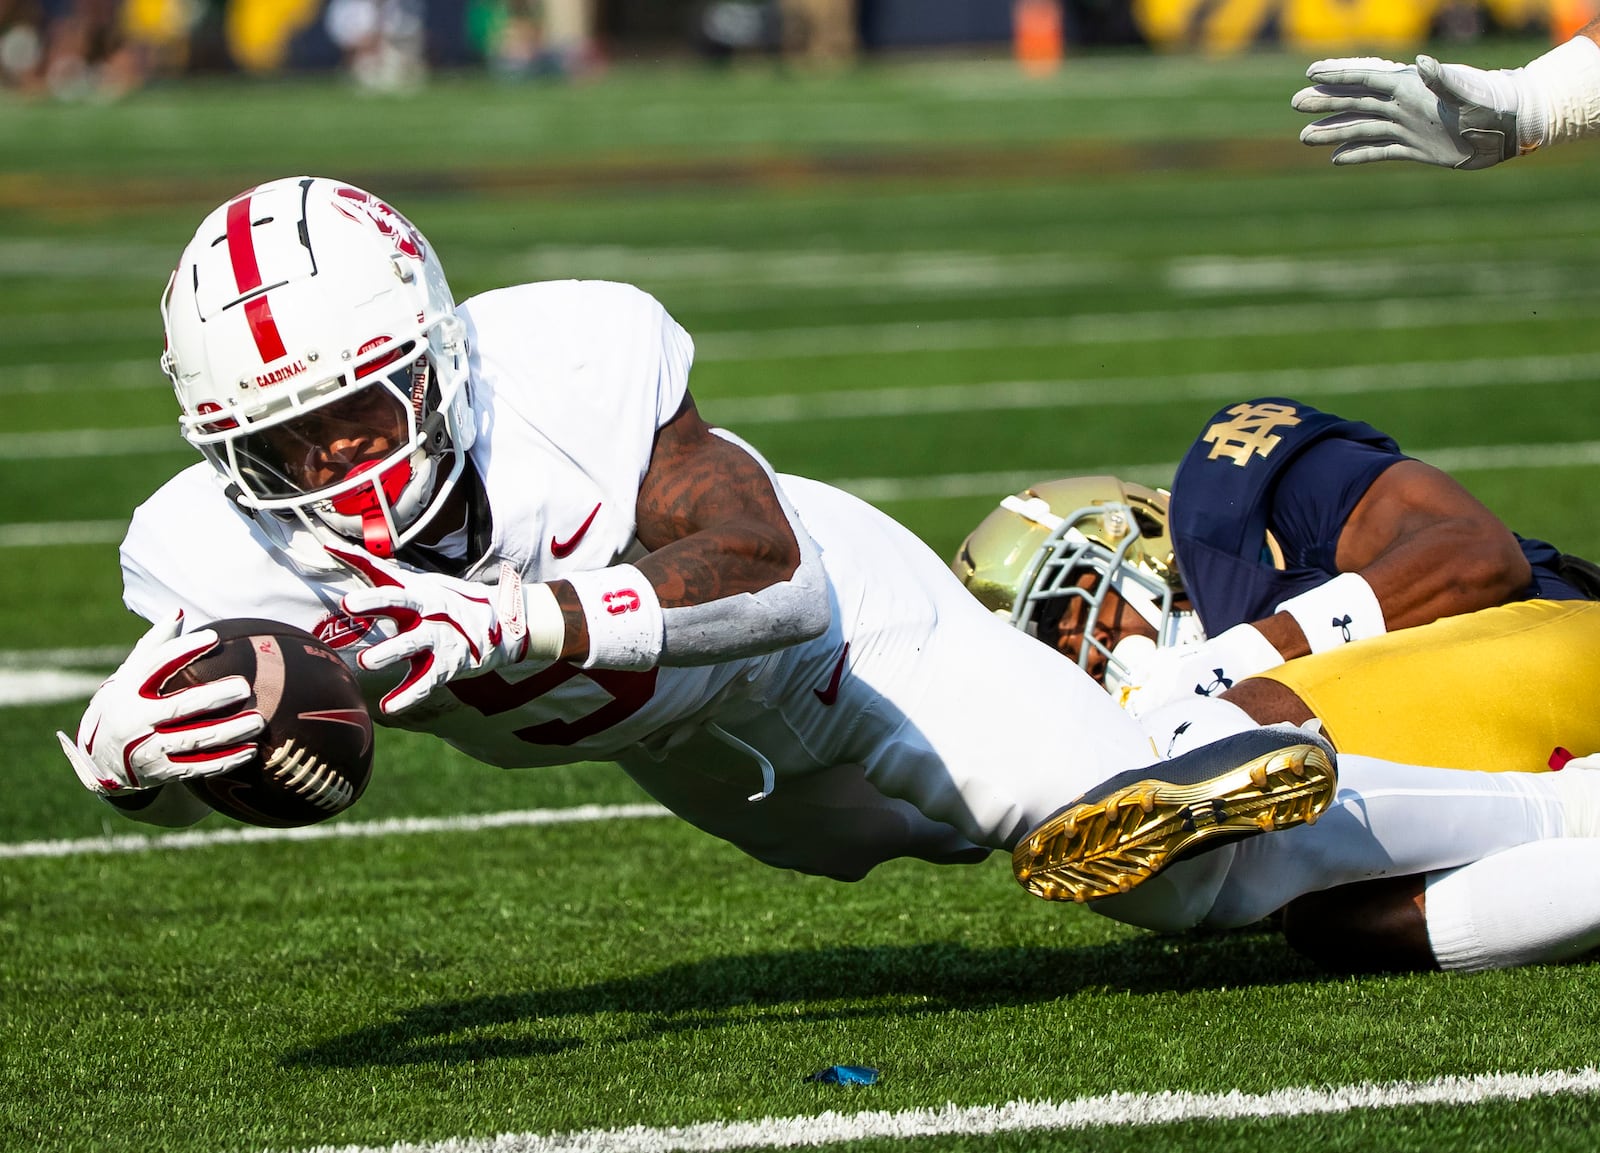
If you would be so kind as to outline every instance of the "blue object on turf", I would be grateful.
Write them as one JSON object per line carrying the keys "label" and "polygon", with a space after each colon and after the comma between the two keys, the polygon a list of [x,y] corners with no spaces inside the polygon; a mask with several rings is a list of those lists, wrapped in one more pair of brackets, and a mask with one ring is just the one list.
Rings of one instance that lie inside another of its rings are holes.
{"label": "blue object on turf", "polygon": [[852,1065],[834,1065],[805,1076],[805,1081],[828,1084],[851,1085],[871,1085],[876,1083],[879,1077],[879,1071],[869,1067]]}

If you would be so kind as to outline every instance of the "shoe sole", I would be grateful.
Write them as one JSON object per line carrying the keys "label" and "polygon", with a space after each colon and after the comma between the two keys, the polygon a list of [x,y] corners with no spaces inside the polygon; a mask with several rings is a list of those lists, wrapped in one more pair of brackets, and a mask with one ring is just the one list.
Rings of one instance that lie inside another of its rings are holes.
{"label": "shoe sole", "polygon": [[1125,893],[1182,857],[1231,840],[1315,822],[1331,803],[1337,782],[1333,764],[1323,748],[1310,743],[1286,746],[1200,782],[1181,784],[1152,777],[1128,785],[1094,801],[1070,805],[1034,828],[1013,850],[1013,870],[1018,881],[1029,893],[1047,900],[1085,902]]}

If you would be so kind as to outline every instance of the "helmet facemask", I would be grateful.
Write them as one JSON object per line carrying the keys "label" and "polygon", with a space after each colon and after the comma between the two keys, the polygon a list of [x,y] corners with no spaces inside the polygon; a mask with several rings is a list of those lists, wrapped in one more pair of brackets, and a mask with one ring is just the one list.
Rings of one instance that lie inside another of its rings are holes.
{"label": "helmet facemask", "polygon": [[[1011,624],[1052,643],[1061,621],[1076,601],[1083,606],[1074,631],[1079,638],[1075,660],[1087,671],[1098,653],[1105,661],[1104,683],[1113,691],[1128,678],[1127,656],[1200,639],[1198,622],[1194,612],[1176,607],[1182,589],[1139,564],[1139,544],[1144,535],[1137,509],[1120,503],[1090,505],[1057,518],[1042,499],[1011,496],[1001,506],[1051,529],[1036,552],[1022,584],[1027,591],[1012,608]],[[1097,627],[1113,592],[1154,632],[1154,641],[1140,634],[1127,634],[1109,645],[1099,637]],[[1087,536],[1080,526],[1098,522],[1097,540]]]}
{"label": "helmet facemask", "polygon": [[[1013,625],[1071,656],[1086,672],[1103,665],[1106,686],[1114,691],[1127,678],[1130,659],[1156,648],[1203,639],[1197,616],[1182,603],[1184,594],[1167,530],[1166,493],[1108,476],[1081,476],[1037,483],[1003,500],[965,539],[951,567],[979,601]],[[1138,617],[1154,639],[1134,622],[1115,615],[1125,611]]]}
{"label": "helmet facemask", "polygon": [[[236,501],[245,508],[273,514],[292,514],[319,536],[324,528],[383,557],[413,540],[429,526],[465,468],[461,422],[467,406],[457,402],[466,382],[455,373],[446,397],[432,343],[382,341],[339,375],[280,392],[258,410],[235,408],[218,420],[216,412],[183,415],[184,435],[229,479]],[[452,316],[434,327],[458,325]]]}

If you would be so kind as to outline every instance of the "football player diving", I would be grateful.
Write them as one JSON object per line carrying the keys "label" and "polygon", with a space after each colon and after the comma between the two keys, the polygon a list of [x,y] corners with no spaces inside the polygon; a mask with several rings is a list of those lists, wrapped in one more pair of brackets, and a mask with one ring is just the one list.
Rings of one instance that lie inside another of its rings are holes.
{"label": "football player diving", "polygon": [[205,458],[172,478],[137,510],[121,549],[125,603],[152,626],[94,697],[64,751],[84,786],[133,818],[187,824],[206,813],[181,782],[243,763],[263,722],[237,676],[164,694],[165,676],[214,644],[211,621],[260,616],[304,628],[339,646],[382,722],[432,734],[484,763],[508,769],[606,759],[684,819],[774,866],[850,880],[897,856],[955,864],[1014,849],[1063,805],[1085,818],[1028,847],[1031,888],[1143,925],[1248,924],[1304,893],[1355,880],[1447,868],[1531,841],[1600,834],[1600,775],[1467,772],[1353,756],[1337,770],[1322,738],[1291,726],[1237,732],[1156,765],[1140,725],[1078,667],[986,612],[915,535],[863,502],[807,478],[776,474],[753,447],[702,419],[688,388],[693,342],[656,299],[631,286],[589,280],[520,284],[455,302],[434,248],[410,221],[374,195],[337,180],[294,176],[240,192],[201,221],[160,301],[168,349],[161,360],[181,406],[180,430]]}
{"label": "football player diving", "polygon": [[[1422,749],[1433,764],[1536,772],[1600,750],[1600,724],[1589,687],[1600,681],[1600,589],[1592,565],[1513,532],[1447,474],[1401,453],[1393,440],[1374,429],[1281,397],[1226,406],[1210,419],[1179,465],[1171,495],[1105,476],[1043,482],[1006,499],[964,541],[952,567],[978,599],[1019,628],[1067,653],[1136,713],[1157,746],[1174,751],[1256,723],[1317,721],[1338,750],[1403,760]],[[1328,889],[1289,904],[1284,925],[1292,944],[1325,963],[1345,968],[1488,968],[1571,956],[1600,944],[1600,907],[1589,881],[1600,867],[1600,841],[1573,839],[1526,845],[1458,868]]]}

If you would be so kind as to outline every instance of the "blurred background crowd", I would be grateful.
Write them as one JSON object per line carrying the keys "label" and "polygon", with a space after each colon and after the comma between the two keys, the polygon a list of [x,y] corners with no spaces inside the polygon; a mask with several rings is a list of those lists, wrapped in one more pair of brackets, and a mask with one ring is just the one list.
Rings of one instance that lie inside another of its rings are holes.
{"label": "blurred background crowd", "polygon": [[413,87],[437,70],[483,67],[508,78],[580,78],[594,74],[610,60],[694,54],[724,64],[747,58],[775,59],[806,67],[840,67],[873,53],[981,47],[1012,52],[1029,69],[1050,70],[1079,48],[1117,47],[1235,52],[1270,43],[1331,54],[1352,49],[1402,51],[1426,40],[1463,40],[1495,32],[1563,37],[1595,15],[1598,0],[0,0],[0,86],[32,97],[112,100],[151,80],[201,73],[344,69],[360,85],[381,91]]}

